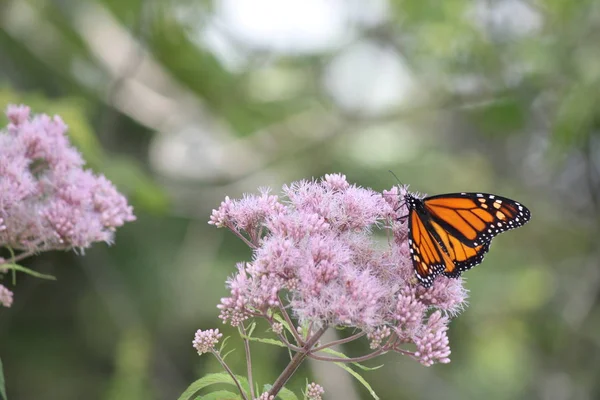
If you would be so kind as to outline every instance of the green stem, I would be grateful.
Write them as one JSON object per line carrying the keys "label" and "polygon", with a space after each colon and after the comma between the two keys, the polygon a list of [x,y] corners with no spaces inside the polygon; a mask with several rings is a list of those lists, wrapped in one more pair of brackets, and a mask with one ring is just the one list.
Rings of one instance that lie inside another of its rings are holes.
{"label": "green stem", "polygon": [[243,322],[240,326],[243,336],[247,365],[247,372],[250,392],[251,399],[255,399],[253,383],[252,369],[251,356],[249,342]]}
{"label": "green stem", "polygon": [[[384,349],[379,349],[375,351],[366,355],[358,357],[348,358],[333,357],[319,356],[314,354],[310,354],[307,356],[318,361],[337,362],[343,363],[362,362],[368,360],[383,354],[388,351]],[[404,354],[409,353],[408,355],[412,355],[413,353],[401,351],[398,351]]]}
{"label": "green stem", "polygon": [[244,400],[248,400],[248,398],[240,383],[233,372],[225,362],[220,355],[216,350],[213,350],[212,353],[217,359],[222,366],[231,377],[236,385],[243,399]]}

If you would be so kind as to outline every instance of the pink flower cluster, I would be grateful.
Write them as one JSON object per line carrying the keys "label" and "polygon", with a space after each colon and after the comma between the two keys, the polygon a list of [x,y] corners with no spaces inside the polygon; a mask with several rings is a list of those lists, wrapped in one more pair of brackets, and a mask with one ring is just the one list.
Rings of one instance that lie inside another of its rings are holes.
{"label": "pink flower cluster", "polygon": [[411,342],[417,349],[412,355],[426,366],[436,362],[448,362],[450,352],[446,333],[449,317],[456,315],[463,308],[467,296],[461,280],[439,277],[431,288],[426,289],[416,283],[407,240],[407,224],[397,218],[406,214],[408,209],[400,202],[407,189],[395,187],[382,193],[350,184],[342,174],[330,174],[317,181],[300,181],[284,187],[282,199],[263,189],[259,195],[247,195],[241,200],[226,199],[212,215],[209,223],[219,227],[226,227],[246,242],[253,251],[252,261],[237,264],[237,273],[226,282],[231,294],[219,304],[222,320],[236,326],[249,317],[266,316],[283,308],[291,311],[301,325],[351,327],[361,329],[366,333],[373,349],[382,348],[408,353],[398,346]]}
{"label": "pink flower cluster", "polygon": [[196,349],[199,355],[213,351],[214,347],[218,342],[223,335],[219,331],[218,329],[211,329],[207,330],[196,330],[195,337],[192,343],[194,348]]}
{"label": "pink flower cluster", "polygon": [[311,382],[311,383],[307,385],[306,396],[309,400],[322,400],[322,396],[325,392],[325,391],[322,386],[319,385],[314,382]]}
{"label": "pink flower cluster", "polygon": [[0,134],[0,245],[19,250],[38,251],[57,249],[86,248],[96,241],[111,242],[116,228],[135,218],[127,201],[105,177],[83,169],[84,161],[78,151],[71,146],[66,135],[67,125],[57,116],[37,115],[31,116],[29,107],[10,105],[7,109],[9,124]]}

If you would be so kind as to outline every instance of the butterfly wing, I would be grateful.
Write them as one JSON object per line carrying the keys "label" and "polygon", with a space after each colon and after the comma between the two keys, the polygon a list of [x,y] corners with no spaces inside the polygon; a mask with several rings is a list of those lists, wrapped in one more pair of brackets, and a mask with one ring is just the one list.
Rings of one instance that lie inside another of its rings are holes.
{"label": "butterfly wing", "polygon": [[505,231],[519,227],[530,220],[530,211],[523,205],[511,199],[491,194],[479,193],[454,193],[428,197],[423,200],[423,204],[431,219],[451,236],[463,244],[469,247],[482,249],[495,236]]}
{"label": "butterfly wing", "polygon": [[418,279],[421,284],[426,287],[430,287],[435,277],[445,270],[445,263],[438,244],[415,209],[411,209],[409,215],[409,246],[415,272]]}
{"label": "butterfly wing", "polygon": [[452,235],[438,224],[432,221],[431,225],[440,241],[443,246],[441,254],[444,260],[444,267],[443,274],[448,277],[455,278],[459,276],[463,272],[482,262],[485,254],[489,251],[490,242],[486,242],[481,245],[474,247],[467,246]]}

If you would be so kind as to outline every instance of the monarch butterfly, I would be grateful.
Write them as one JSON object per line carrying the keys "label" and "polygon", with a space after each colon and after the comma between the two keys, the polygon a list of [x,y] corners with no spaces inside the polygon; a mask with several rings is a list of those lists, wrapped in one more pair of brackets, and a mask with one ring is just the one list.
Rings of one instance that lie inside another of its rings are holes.
{"label": "monarch butterfly", "polygon": [[463,272],[481,263],[490,246],[492,238],[500,233],[523,225],[530,220],[530,211],[523,205],[513,200],[492,194],[480,193],[457,193],[437,195],[421,199],[409,193],[404,197],[408,210],[408,226],[410,251],[417,279],[425,287],[430,287],[437,275],[442,274],[449,277],[456,278]]}

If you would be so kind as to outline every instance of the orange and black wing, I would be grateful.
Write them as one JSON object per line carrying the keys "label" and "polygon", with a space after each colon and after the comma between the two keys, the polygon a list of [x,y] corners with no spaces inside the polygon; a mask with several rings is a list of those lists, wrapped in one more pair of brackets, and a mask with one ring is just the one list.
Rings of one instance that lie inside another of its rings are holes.
{"label": "orange and black wing", "polygon": [[431,221],[430,224],[435,231],[437,237],[442,248],[441,254],[444,261],[444,267],[443,274],[448,277],[455,278],[459,276],[463,272],[482,262],[486,253],[488,252],[490,246],[490,242],[486,242],[476,247],[471,247],[467,246],[435,222]]}
{"label": "orange and black wing", "polygon": [[441,227],[450,237],[454,237],[461,243],[472,248],[481,248],[495,236],[505,231],[519,227],[530,220],[530,211],[523,205],[513,200],[492,194],[478,193],[455,193],[428,197],[422,200],[425,210],[432,221]]}
{"label": "orange and black wing", "polygon": [[444,257],[436,239],[432,235],[428,229],[426,223],[420,217],[417,211],[412,209],[409,214],[409,243],[411,256],[418,281],[425,287],[431,286],[435,277],[444,271],[445,267]]}

